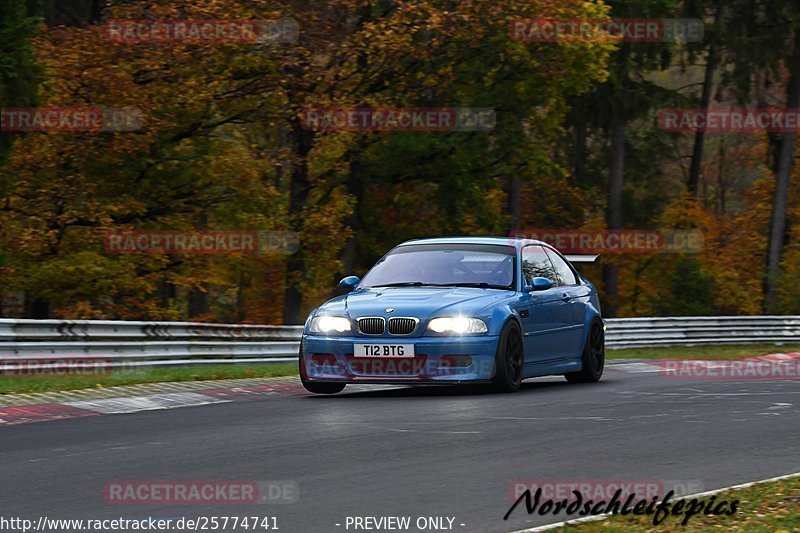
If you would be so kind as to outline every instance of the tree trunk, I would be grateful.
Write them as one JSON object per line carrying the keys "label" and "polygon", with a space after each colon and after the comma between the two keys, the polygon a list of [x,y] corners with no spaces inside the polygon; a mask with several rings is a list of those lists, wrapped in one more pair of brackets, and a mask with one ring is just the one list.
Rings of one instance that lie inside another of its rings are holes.
{"label": "tree trunk", "polygon": [[364,194],[364,171],[361,156],[366,146],[362,138],[350,153],[350,163],[346,186],[347,194],[351,196],[354,200],[353,212],[347,217],[346,224],[352,230],[353,235],[347,239],[342,251],[343,276],[353,275],[361,267],[358,241],[358,237],[363,228],[360,211]]}
{"label": "tree trunk", "polygon": [[[795,145],[797,138],[797,131],[784,132],[776,167],[776,183],[770,225],[767,259],[767,269],[765,281],[765,312],[772,313],[776,312],[777,293],[781,271],[780,267],[783,251],[786,227],[788,200],[788,194],[793,164]],[[786,109],[795,110],[800,106],[800,31],[795,30],[794,44],[789,66],[790,74],[787,90]]]}
{"label": "tree trunk", "polygon": [[520,178],[516,177],[509,178],[508,189],[508,207],[511,218],[509,225],[509,235],[510,233],[523,228],[519,227],[521,220],[521,190],[522,186]]}
{"label": "tree trunk", "polygon": [[[607,221],[608,230],[622,229],[623,217],[622,207],[624,175],[626,127],[621,101],[617,101],[613,106],[610,131],[611,143],[611,153],[608,194]],[[618,265],[606,264],[603,270],[604,284],[606,295],[606,301],[604,307],[607,316],[612,317],[617,315],[618,295]]]}
{"label": "tree trunk", "polygon": [[242,323],[247,319],[245,290],[250,286],[250,276],[245,272],[244,268],[240,268],[238,286],[236,296],[237,322]]}
{"label": "tree trunk", "polygon": [[[291,138],[292,151],[294,158],[290,174],[289,207],[290,228],[298,234],[302,235],[303,219],[302,215],[310,189],[310,184],[308,176],[308,163],[307,159],[313,145],[313,132],[302,129],[299,119],[295,118],[292,125]],[[299,286],[300,279],[304,271],[305,256],[301,237],[300,248],[296,253],[289,255],[287,262],[284,296],[283,323],[287,325],[301,324],[304,320],[301,315],[303,299]]]}
{"label": "tree trunk", "polygon": [[48,300],[41,298],[37,298],[30,300],[26,298],[25,304],[26,310],[26,316],[33,319],[47,319],[51,318],[51,306]]}
{"label": "tree trunk", "polygon": [[585,103],[586,98],[579,98],[575,100],[575,106],[579,109],[574,121],[575,149],[573,175],[575,182],[582,186],[585,182],[585,169],[587,153],[587,111]]}
{"label": "tree trunk", "polygon": [[[705,112],[709,108],[713,91],[713,86],[714,74],[718,63],[719,55],[719,45],[718,34],[722,9],[719,2],[717,2],[714,24],[714,32],[709,47],[703,85],[702,89],[700,106]],[[691,197],[697,198],[699,186],[704,147],[705,135],[704,131],[699,130],[695,134],[693,149],[691,160],[687,185],[687,190]]]}
{"label": "tree trunk", "polygon": [[727,187],[725,179],[725,145],[724,140],[720,139],[718,150],[719,156],[718,175],[717,182],[718,214],[724,216],[726,213],[726,187]]}
{"label": "tree trunk", "polygon": [[[209,312],[208,295],[208,291],[210,287],[208,283],[202,283],[200,286],[191,288],[187,296],[188,317],[191,318],[199,317]],[[208,224],[208,215],[204,210],[197,215],[197,229],[202,230],[207,230]],[[198,259],[198,266],[202,265],[202,269],[207,269],[209,264],[207,256],[204,256]]]}
{"label": "tree trunk", "polygon": [[202,287],[192,288],[189,292],[187,298],[188,302],[188,318],[193,318],[200,317],[208,312],[209,307],[208,304],[208,285],[203,283]]}
{"label": "tree trunk", "polygon": [[158,281],[157,290],[161,309],[168,309],[172,303],[172,301],[176,296],[176,286],[168,281],[165,276]]}

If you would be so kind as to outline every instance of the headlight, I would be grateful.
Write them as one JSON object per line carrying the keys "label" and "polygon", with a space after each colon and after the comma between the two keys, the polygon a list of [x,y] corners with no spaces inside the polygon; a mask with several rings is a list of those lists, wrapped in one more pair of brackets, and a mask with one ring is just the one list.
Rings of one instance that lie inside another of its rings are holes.
{"label": "headlight", "polygon": [[309,330],[312,333],[322,333],[326,334],[352,332],[350,319],[345,317],[335,316],[317,316],[312,321]]}
{"label": "headlight", "polygon": [[486,333],[488,330],[486,325],[481,319],[458,316],[456,317],[445,317],[432,319],[428,326],[428,330],[438,333],[449,332],[458,334],[473,333]]}

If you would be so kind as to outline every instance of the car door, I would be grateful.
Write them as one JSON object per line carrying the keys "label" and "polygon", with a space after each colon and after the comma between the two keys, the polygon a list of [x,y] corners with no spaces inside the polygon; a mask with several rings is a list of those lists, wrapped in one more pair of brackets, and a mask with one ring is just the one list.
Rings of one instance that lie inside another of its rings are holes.
{"label": "car door", "polygon": [[523,335],[526,355],[526,364],[537,364],[562,359],[569,354],[564,342],[568,336],[566,332],[572,325],[572,317],[568,298],[564,298],[556,272],[544,248],[539,245],[531,245],[522,249],[522,272],[525,280],[529,283],[532,277],[543,277],[549,279],[554,284],[550,289],[532,292],[521,299],[522,306],[521,310]]}
{"label": "car door", "polygon": [[579,357],[582,350],[583,330],[584,322],[591,289],[581,283],[577,273],[559,253],[551,248],[545,247],[546,251],[559,279],[559,292],[568,309],[569,320],[569,326],[561,335],[566,357]]}

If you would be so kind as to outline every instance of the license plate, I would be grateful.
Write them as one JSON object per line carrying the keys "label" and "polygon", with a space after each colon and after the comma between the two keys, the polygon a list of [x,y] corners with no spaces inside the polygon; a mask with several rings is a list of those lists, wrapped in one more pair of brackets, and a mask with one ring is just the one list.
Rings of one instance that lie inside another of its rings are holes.
{"label": "license plate", "polygon": [[414,344],[354,344],[354,357],[385,358],[412,358],[415,356],[414,349]]}

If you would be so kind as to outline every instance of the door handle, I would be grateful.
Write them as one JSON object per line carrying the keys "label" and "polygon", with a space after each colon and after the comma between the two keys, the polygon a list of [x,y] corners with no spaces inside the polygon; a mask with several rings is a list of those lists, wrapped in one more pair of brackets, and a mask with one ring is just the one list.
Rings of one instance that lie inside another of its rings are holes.
{"label": "door handle", "polygon": [[565,301],[571,300],[569,299],[571,298],[570,295],[568,293],[564,293],[562,296],[562,300]]}

